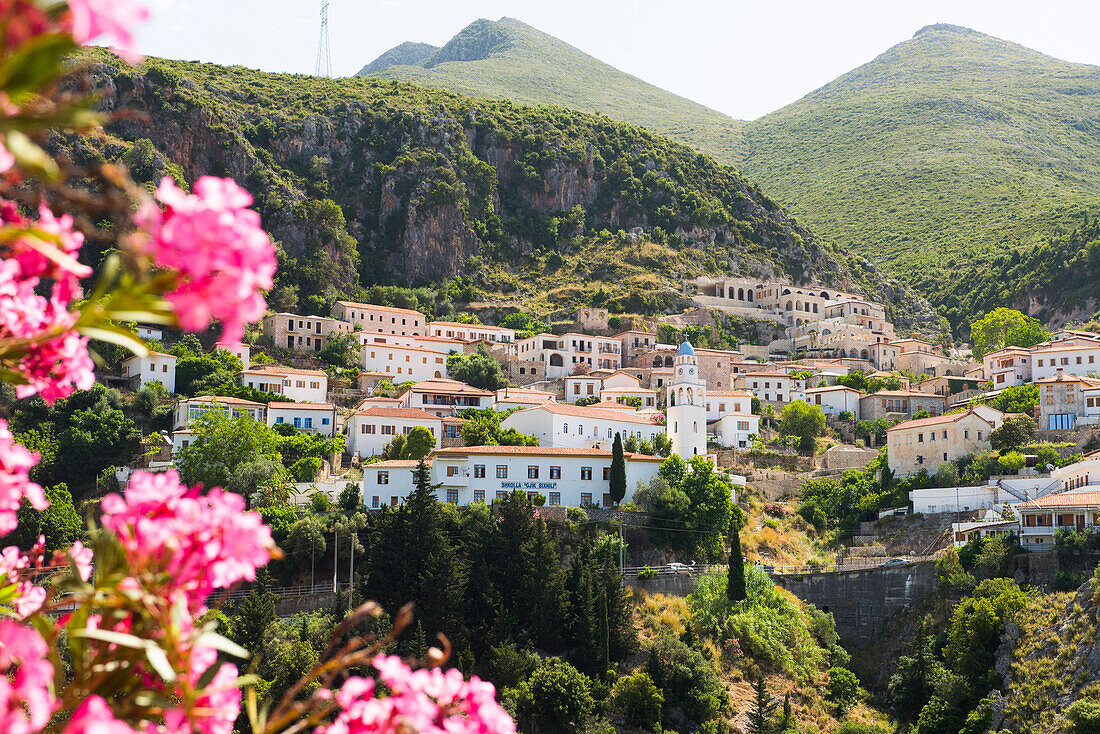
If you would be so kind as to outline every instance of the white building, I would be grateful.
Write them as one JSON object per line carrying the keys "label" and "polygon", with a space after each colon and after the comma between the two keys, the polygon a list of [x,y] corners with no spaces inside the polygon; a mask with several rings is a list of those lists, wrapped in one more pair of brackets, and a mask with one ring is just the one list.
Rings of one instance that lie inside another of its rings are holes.
{"label": "white building", "polygon": [[138,324],[135,330],[136,335],[141,339],[148,341],[163,341],[163,331],[160,327]]}
{"label": "white building", "polygon": [[478,324],[470,324],[442,321],[433,321],[428,324],[427,329],[431,336],[468,341],[482,340],[493,343],[511,343],[515,341],[515,330],[503,327]]}
{"label": "white building", "polygon": [[175,393],[175,373],[177,360],[177,356],[151,351],[145,356],[131,356],[121,363],[122,377],[128,379],[131,389],[138,390],[156,381],[164,386],[168,393]]}
{"label": "white building", "polygon": [[265,423],[266,406],[262,403],[226,396],[201,396],[178,400],[173,414],[173,429],[183,429],[194,419],[211,410],[219,410],[232,419],[240,415],[246,415],[255,421],[261,423]]}
{"label": "white building", "polygon": [[493,408],[495,404],[495,392],[483,390],[455,380],[433,378],[413,385],[398,397],[398,405],[405,408],[418,409],[440,417],[459,415],[463,410]]}
{"label": "white building", "polygon": [[751,406],[752,394],[745,391],[706,391],[706,415],[708,423],[720,420],[725,414],[751,414]]}
{"label": "white building", "polygon": [[1095,528],[1100,510],[1100,491],[1095,487],[1087,487],[1058,493],[1016,504],[1014,508],[1019,518],[1018,537],[1021,546],[1028,549],[1041,550],[1053,548],[1055,534],[1060,529],[1083,531]]}
{"label": "white building", "polygon": [[788,374],[776,371],[759,371],[736,376],[737,387],[750,392],[763,403],[772,404],[781,408],[799,397],[799,381],[794,377]]}
{"label": "white building", "polygon": [[[547,505],[576,507],[592,505],[612,506],[609,490],[611,452],[597,449],[500,446],[442,448],[432,453],[430,467],[432,483],[441,485],[438,490],[440,500],[459,505],[492,502],[518,490],[545,497]],[[373,509],[386,505],[396,505],[412,491],[415,462],[395,462],[387,461],[364,466],[363,494],[366,507]],[[626,453],[627,490],[622,502],[630,502],[638,482],[647,482],[656,474],[663,458]]]}
{"label": "white building", "polygon": [[363,370],[386,373],[393,376],[397,384],[409,381],[419,382],[435,378],[447,378],[446,354],[430,349],[420,347],[374,342],[367,342],[362,348],[361,365]]}
{"label": "white building", "polygon": [[1074,337],[1055,342],[1031,347],[1032,369],[1032,381],[1036,382],[1044,378],[1054,377],[1060,373],[1078,376],[1087,376],[1100,373],[1100,341],[1089,338]]}
{"label": "white building", "polygon": [[665,428],[651,419],[623,410],[611,410],[593,407],[583,407],[567,404],[552,403],[534,407],[512,413],[500,424],[505,428],[514,428],[521,433],[538,437],[541,447],[574,448],[611,447],[615,433],[621,433],[624,440],[631,435],[653,441],[656,435],[664,433]]}
{"label": "white building", "polygon": [[747,449],[752,447],[750,436],[759,435],[759,416],[749,413],[726,413],[719,420],[712,424],[713,432],[716,436],[720,447],[727,448]]}
{"label": "white building", "polygon": [[317,403],[325,403],[327,396],[327,376],[323,371],[271,366],[265,366],[240,372],[237,377],[241,385],[258,390],[281,395],[295,401]]}
{"label": "white building", "polygon": [[442,418],[417,409],[374,406],[357,411],[348,421],[348,434],[346,451],[351,454],[358,454],[365,458],[381,454],[383,448],[397,435],[406,435],[415,427],[420,426],[428,429],[435,438],[435,446],[440,447],[442,434]]}
{"label": "white building", "polygon": [[706,383],[699,375],[694,349],[686,340],[680,346],[673,367],[675,373],[668,387],[667,428],[672,444],[672,452],[688,460],[695,456],[705,456],[707,445]]}
{"label": "white building", "polygon": [[421,336],[427,333],[425,324],[426,318],[423,314],[414,310],[344,301],[337,301],[332,308],[332,317],[357,327],[362,331],[367,332],[408,336]]}
{"label": "white building", "polygon": [[819,406],[826,415],[837,416],[842,413],[849,412],[853,414],[856,419],[860,419],[860,394],[857,390],[841,385],[835,385],[826,387],[808,388],[804,390],[805,399],[807,403]]}
{"label": "white building", "polygon": [[657,407],[658,390],[639,387],[613,387],[600,389],[600,400],[604,402],[613,402],[624,403],[637,399],[638,409],[652,409]]}
{"label": "white building", "polygon": [[301,432],[316,433],[330,437],[336,434],[337,410],[334,405],[325,403],[305,403],[269,402],[267,406],[267,422],[270,427],[279,424],[287,424],[292,425]]}
{"label": "white building", "polygon": [[619,339],[575,333],[567,333],[562,335],[540,334],[516,342],[506,347],[505,354],[523,361],[541,362],[545,367],[545,375],[547,379],[566,377],[573,374],[583,367],[589,370],[603,369],[618,370],[622,365],[622,343]]}

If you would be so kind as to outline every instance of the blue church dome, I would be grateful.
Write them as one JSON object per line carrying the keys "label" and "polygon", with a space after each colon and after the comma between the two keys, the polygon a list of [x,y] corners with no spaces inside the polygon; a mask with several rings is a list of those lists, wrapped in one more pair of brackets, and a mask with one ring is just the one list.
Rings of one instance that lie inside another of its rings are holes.
{"label": "blue church dome", "polygon": [[695,352],[693,346],[689,342],[685,341],[680,345],[678,352],[678,356],[695,356]]}

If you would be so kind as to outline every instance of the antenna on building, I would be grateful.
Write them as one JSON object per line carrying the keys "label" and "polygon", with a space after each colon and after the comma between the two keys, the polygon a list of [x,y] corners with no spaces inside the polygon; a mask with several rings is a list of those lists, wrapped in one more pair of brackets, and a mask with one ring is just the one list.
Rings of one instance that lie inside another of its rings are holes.
{"label": "antenna on building", "polygon": [[321,21],[315,72],[316,76],[328,77],[332,77],[331,47],[329,35],[328,18],[328,13],[330,4],[330,0],[322,0],[320,15]]}

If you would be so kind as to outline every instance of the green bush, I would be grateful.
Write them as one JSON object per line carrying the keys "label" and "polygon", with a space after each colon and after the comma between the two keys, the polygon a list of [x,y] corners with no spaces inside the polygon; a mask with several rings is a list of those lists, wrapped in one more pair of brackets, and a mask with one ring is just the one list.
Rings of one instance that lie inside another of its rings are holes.
{"label": "green bush", "polygon": [[523,731],[538,731],[547,734],[571,734],[585,729],[593,712],[595,704],[591,694],[591,681],[570,664],[558,658],[547,659],[528,679],[518,685],[516,696],[516,714]]}
{"label": "green bush", "polygon": [[859,681],[853,672],[841,667],[833,667],[828,670],[829,679],[824,694],[825,699],[833,703],[837,708],[838,712],[843,713],[850,709],[859,697]]}
{"label": "green bush", "polygon": [[316,477],[322,465],[322,459],[315,457],[305,457],[295,462],[288,470],[295,482],[312,482]]}
{"label": "green bush", "polygon": [[638,572],[638,579],[642,580],[654,577],[658,575],[658,570],[646,566]]}
{"label": "green bush", "polygon": [[611,710],[621,717],[626,725],[653,731],[659,729],[661,718],[661,711],[664,701],[663,693],[655,686],[651,677],[646,672],[638,672],[634,674],[620,677],[613,685],[609,700]]}
{"label": "green bush", "polygon": [[1066,717],[1070,722],[1072,726],[1071,730],[1072,734],[1100,734],[1100,702],[1090,699],[1082,699],[1075,700],[1066,710]]}
{"label": "green bush", "polygon": [[665,635],[650,644],[645,651],[648,655],[646,670],[654,683],[663,693],[662,723],[666,729],[692,730],[704,723],[718,718],[726,706],[727,693],[717,674],[713,663],[678,639]]}
{"label": "green bush", "polygon": [[885,727],[875,724],[867,724],[850,721],[845,721],[833,730],[833,734],[889,734],[889,729]]}

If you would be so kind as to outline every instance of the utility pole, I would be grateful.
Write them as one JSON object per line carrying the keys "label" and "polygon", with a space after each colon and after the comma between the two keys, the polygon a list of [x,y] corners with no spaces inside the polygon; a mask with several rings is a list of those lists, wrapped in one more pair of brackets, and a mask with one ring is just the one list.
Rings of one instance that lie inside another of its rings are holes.
{"label": "utility pole", "polygon": [[348,611],[350,614],[352,602],[351,592],[354,581],[354,547],[356,539],[356,535],[353,531],[350,535],[350,550],[349,573]]}
{"label": "utility pole", "polygon": [[313,593],[315,586],[315,536],[311,535],[311,588],[310,593]]}
{"label": "utility pole", "polygon": [[338,554],[338,531],[334,535],[334,565],[333,588],[333,594],[337,593],[338,589],[337,584]]}
{"label": "utility pole", "polygon": [[315,71],[316,76],[332,77],[331,49],[330,44],[328,21],[328,12],[330,4],[329,0],[322,0],[320,16],[321,22]]}
{"label": "utility pole", "polygon": [[622,526],[623,528],[622,518],[620,518],[619,525],[620,557],[620,575],[622,575],[624,570],[625,556],[625,549],[623,543],[623,535]]}

